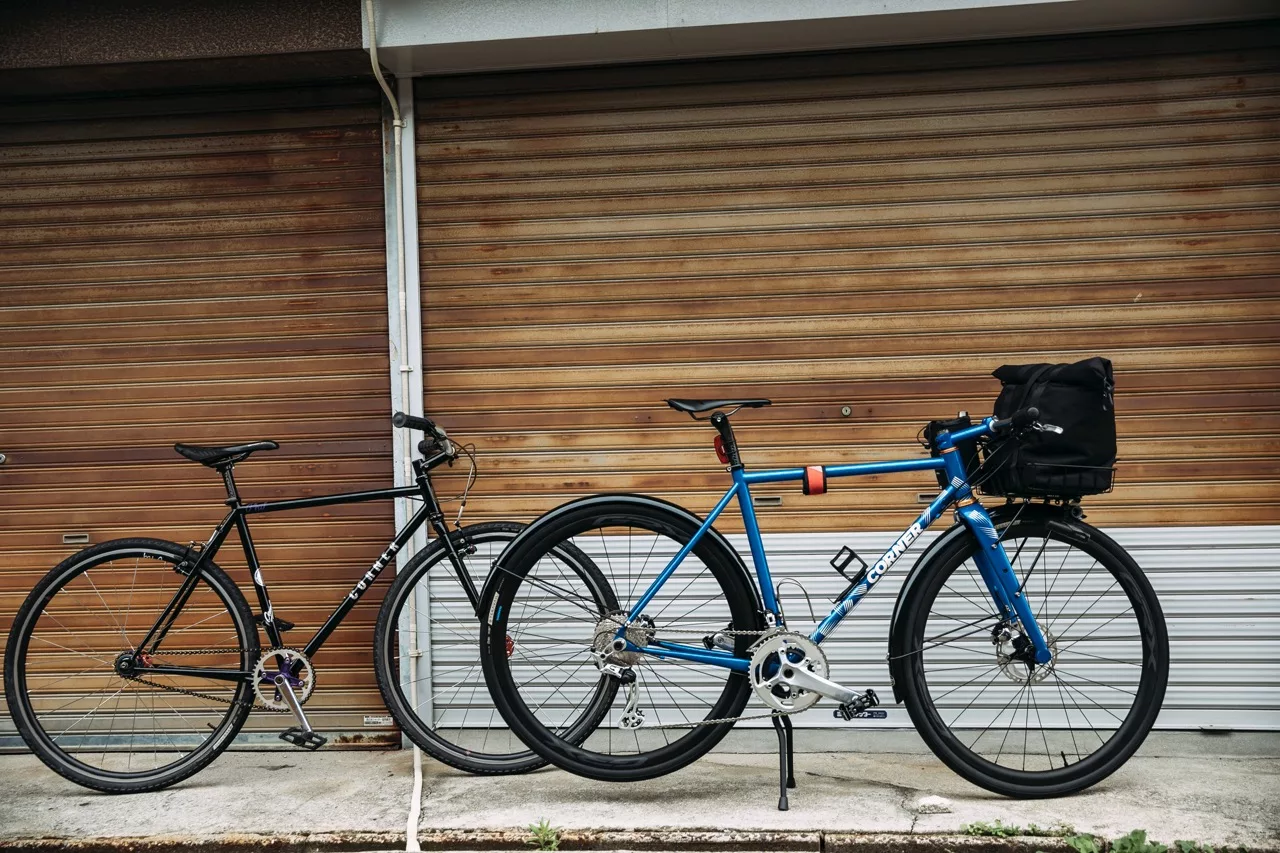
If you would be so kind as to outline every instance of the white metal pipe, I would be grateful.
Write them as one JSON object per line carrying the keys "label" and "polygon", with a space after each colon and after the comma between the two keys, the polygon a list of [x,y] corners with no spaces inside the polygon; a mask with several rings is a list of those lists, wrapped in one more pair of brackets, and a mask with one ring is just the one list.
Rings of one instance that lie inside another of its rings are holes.
{"label": "white metal pipe", "polygon": [[[393,214],[396,218],[395,237],[395,251],[397,271],[398,333],[399,409],[411,414],[416,408],[411,403],[409,374],[412,370],[409,341],[405,253],[404,198],[401,170],[403,123],[397,98],[384,78],[377,57],[377,39],[373,0],[365,0],[371,63],[374,74],[391,107],[393,118]],[[413,749],[414,778],[406,826],[406,851],[420,851],[417,835],[422,787],[421,751],[415,745]],[[409,639],[410,707],[416,714],[418,644],[417,637],[416,593],[409,596]],[[410,430],[397,430],[403,464],[399,479],[405,485],[411,480],[412,435]],[[402,559],[407,561],[412,555],[413,543],[409,541],[407,550],[402,552]],[[405,518],[409,518],[407,499],[401,499]]]}

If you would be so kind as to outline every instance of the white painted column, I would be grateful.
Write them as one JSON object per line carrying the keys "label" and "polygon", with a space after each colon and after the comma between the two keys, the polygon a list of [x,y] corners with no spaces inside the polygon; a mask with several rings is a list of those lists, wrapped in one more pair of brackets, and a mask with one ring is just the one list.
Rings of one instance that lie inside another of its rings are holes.
{"label": "white painted column", "polygon": [[[417,225],[413,87],[411,78],[396,80],[397,105],[403,122],[400,149],[396,151],[390,110],[385,110],[383,145],[390,397],[390,412],[402,411],[414,415],[423,416],[422,312],[421,308]],[[417,680],[430,684],[430,636],[428,615],[429,601],[424,587],[415,590],[411,611],[418,629],[416,639],[404,624],[400,633],[402,654],[410,651],[410,641],[423,653],[417,659]],[[407,440],[405,431],[389,426],[392,432],[394,485],[401,486],[413,483],[409,462],[415,454],[416,436]],[[424,525],[397,555],[397,571],[402,571],[415,554],[426,546],[429,532]],[[408,498],[395,501],[394,517],[397,530],[406,524],[417,507]],[[401,669],[402,685],[410,686],[412,666]],[[401,285],[401,268],[405,279]]]}

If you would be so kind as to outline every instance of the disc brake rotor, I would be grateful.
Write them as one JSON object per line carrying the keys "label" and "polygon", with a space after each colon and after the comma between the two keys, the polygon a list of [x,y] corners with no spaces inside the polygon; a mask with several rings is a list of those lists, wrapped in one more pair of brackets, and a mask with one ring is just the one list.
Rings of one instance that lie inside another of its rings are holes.
{"label": "disc brake rotor", "polygon": [[1038,683],[1044,680],[1054,671],[1058,653],[1056,638],[1048,632],[1044,632],[1045,641],[1052,655],[1048,663],[1042,664],[1028,663],[1027,656],[1030,649],[1024,650],[1019,648],[1018,639],[1029,647],[1031,641],[1021,634],[1010,635],[1007,631],[993,638],[997,663],[1002,673],[1008,680],[1020,684]]}

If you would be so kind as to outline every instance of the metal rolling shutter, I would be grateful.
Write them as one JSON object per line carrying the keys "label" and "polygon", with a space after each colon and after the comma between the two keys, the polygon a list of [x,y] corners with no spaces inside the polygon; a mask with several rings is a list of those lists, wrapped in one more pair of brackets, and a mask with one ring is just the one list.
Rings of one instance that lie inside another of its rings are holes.
{"label": "metal rolling shutter", "polygon": [[[479,446],[482,472],[470,506],[473,517],[531,517],[568,499],[597,491],[649,491],[706,512],[728,483],[710,448],[713,433],[664,407],[665,396],[769,396],[774,408],[741,413],[734,421],[749,467],[848,462],[915,455],[915,433],[928,418],[989,411],[999,385],[987,374],[1000,364],[1108,355],[1117,363],[1121,468],[1114,493],[1089,499],[1090,522],[1128,529],[1145,548],[1173,628],[1175,671],[1165,723],[1280,726],[1280,674],[1236,660],[1239,635],[1276,637],[1280,552],[1275,502],[1280,495],[1280,240],[1280,25],[1242,27],[431,80],[419,83],[418,129],[427,409]],[[870,477],[814,499],[788,488],[781,506],[760,512],[781,574],[816,575],[846,530],[875,551],[886,539],[861,534],[904,527],[927,476]],[[871,618],[842,632],[869,679],[883,678],[884,622]],[[1198,594],[1217,575],[1225,585],[1211,595]]]}
{"label": "metal rolling shutter", "polygon": [[[174,454],[173,442],[217,444],[271,437],[282,446],[236,467],[237,481],[246,501],[378,487],[390,480],[384,227],[379,93],[372,83],[347,82],[318,86],[126,96],[7,105],[0,112],[0,448],[9,458],[0,473],[6,511],[0,519],[0,626],[6,630],[23,596],[47,570],[77,548],[62,544],[63,533],[87,533],[92,543],[129,535],[203,541],[224,513],[218,474]],[[362,504],[319,511],[256,516],[250,521],[277,614],[298,624],[286,640],[302,646],[393,534],[390,505]],[[364,713],[385,713],[372,673],[371,638],[379,591],[353,613],[318,656],[319,688],[307,711],[316,727],[328,733],[361,731]],[[240,547],[234,535],[217,557],[255,604]],[[246,728],[273,743],[284,718],[257,712]],[[8,717],[0,719],[0,739],[13,741]],[[370,731],[381,740],[399,742],[393,731]]]}

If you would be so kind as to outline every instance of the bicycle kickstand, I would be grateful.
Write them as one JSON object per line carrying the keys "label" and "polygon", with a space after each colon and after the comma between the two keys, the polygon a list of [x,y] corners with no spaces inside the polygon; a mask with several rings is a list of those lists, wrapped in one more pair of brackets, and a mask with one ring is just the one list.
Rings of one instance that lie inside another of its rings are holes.
{"label": "bicycle kickstand", "polygon": [[779,746],[780,784],[780,795],[778,808],[781,812],[789,810],[787,790],[796,788],[794,774],[794,743],[793,726],[788,715],[775,714],[771,719],[778,736]]}

